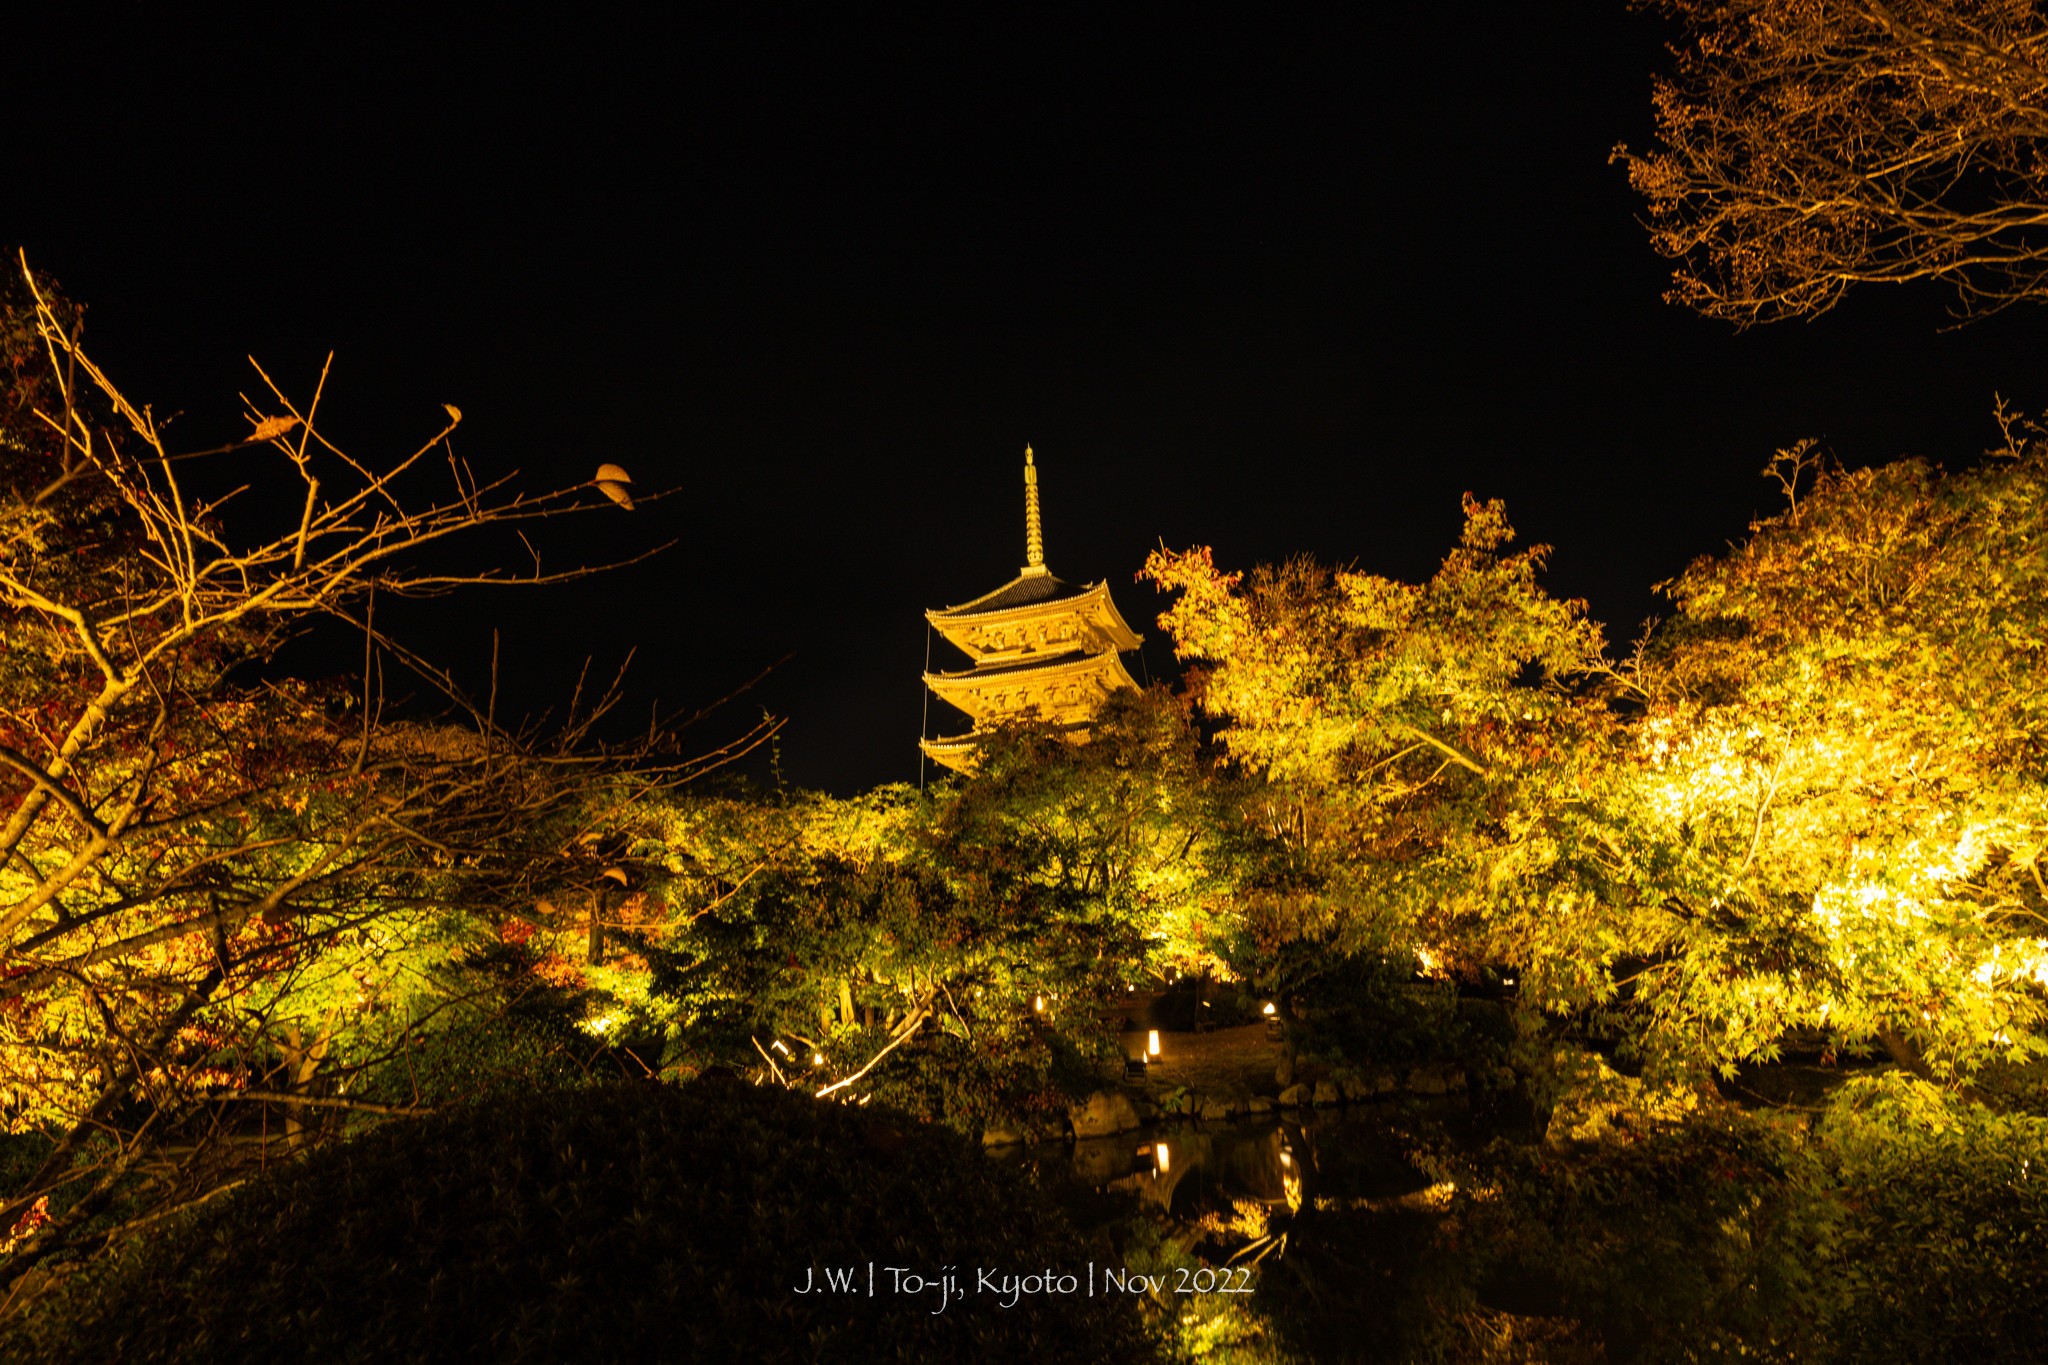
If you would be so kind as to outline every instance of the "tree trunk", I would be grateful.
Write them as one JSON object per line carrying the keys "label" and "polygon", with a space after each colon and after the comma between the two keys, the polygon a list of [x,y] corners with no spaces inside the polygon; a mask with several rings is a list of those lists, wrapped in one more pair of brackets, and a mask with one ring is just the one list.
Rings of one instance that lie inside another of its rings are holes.
{"label": "tree trunk", "polygon": [[1298,1064],[1299,1034],[1291,1004],[1283,994],[1278,1001],[1277,1017],[1282,1021],[1284,1034],[1281,1058],[1276,1069],[1275,1078],[1277,1084],[1284,1088],[1295,1083]]}
{"label": "tree trunk", "polygon": [[[285,1065],[286,1089],[292,1093],[303,1093],[308,1090],[333,1041],[333,1025],[339,1006],[331,1010],[311,1045],[304,1045],[300,1026],[295,1023],[289,1026],[280,1049]],[[304,1144],[310,1106],[289,1103],[286,1107],[285,1133],[287,1147],[295,1151]]]}
{"label": "tree trunk", "polygon": [[606,891],[600,889],[593,892],[589,917],[587,940],[587,961],[589,965],[601,965],[604,951],[603,916],[608,898]]}

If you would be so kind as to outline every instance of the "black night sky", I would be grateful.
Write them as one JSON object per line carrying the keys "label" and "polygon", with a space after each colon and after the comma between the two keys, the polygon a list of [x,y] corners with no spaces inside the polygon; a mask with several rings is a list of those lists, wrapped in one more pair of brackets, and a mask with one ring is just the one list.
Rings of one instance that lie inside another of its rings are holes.
{"label": "black night sky", "polygon": [[[1775,447],[1812,434],[1852,464],[1917,453],[1955,465],[1990,443],[1992,397],[2048,406],[2038,311],[1946,332],[1939,294],[1871,294],[1816,323],[1739,334],[1672,308],[1611,145],[1648,140],[1648,84],[1666,36],[1656,17],[1600,4],[1427,7],[1330,26],[1247,11],[1048,24],[1029,9],[892,26],[749,6],[451,24],[354,7],[306,7],[278,28],[127,7],[15,37],[0,235],[90,306],[87,344],[137,398],[178,410],[191,447],[235,435],[248,353],[303,392],[335,349],[328,429],[361,458],[432,433],[445,401],[466,411],[458,449],[485,476],[516,468],[535,484],[582,480],[608,459],[677,497],[549,532],[549,564],[681,542],[651,563],[572,588],[478,594],[417,614],[409,637],[481,686],[492,626],[503,630],[509,704],[534,711],[564,699],[586,654],[607,672],[636,644],[631,708],[705,703],[787,653],[793,658],[732,711],[785,714],[781,776],[841,792],[917,776],[925,610],[995,588],[1022,563],[1021,448],[1034,444],[1043,474],[1048,564],[1068,580],[1106,579],[1146,643],[1144,672],[1171,668],[1152,589],[1131,581],[1148,548],[1208,543],[1230,568],[1305,553],[1401,577],[1425,576],[1456,536],[1461,491],[1505,498],[1523,536],[1556,546],[1550,581],[1627,639],[1656,604],[1649,587],[1737,535],[1773,495],[1757,473]],[[965,727],[935,703],[933,731]]]}

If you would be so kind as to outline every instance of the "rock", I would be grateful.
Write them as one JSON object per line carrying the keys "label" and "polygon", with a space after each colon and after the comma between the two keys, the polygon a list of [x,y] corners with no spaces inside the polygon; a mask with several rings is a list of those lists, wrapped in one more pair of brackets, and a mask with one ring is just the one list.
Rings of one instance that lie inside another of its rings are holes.
{"label": "rock", "polygon": [[1296,1083],[1283,1090],[1278,1098],[1279,1105],[1288,1108],[1305,1107],[1313,1102],[1313,1089],[1306,1083]]}
{"label": "rock", "polygon": [[1135,1129],[1141,1123],[1136,1108],[1129,1097],[1120,1091],[1104,1090],[1089,1095],[1080,1105],[1070,1107],[1068,1112],[1075,1137],[1079,1139],[1107,1136]]}
{"label": "rock", "polygon": [[1142,1124],[1155,1121],[1160,1115],[1160,1107],[1147,1098],[1140,1097],[1134,1100],[1134,1106]]}
{"label": "rock", "polygon": [[1466,1090],[1468,1085],[1466,1073],[1460,1068],[1451,1068],[1446,1071],[1444,1079],[1449,1092],[1462,1092]]}
{"label": "rock", "polygon": [[1027,1139],[1023,1133],[1013,1128],[992,1126],[984,1131],[982,1141],[984,1148],[994,1148],[1017,1145],[1022,1145]]}
{"label": "rock", "polygon": [[1413,1093],[1423,1095],[1442,1095],[1447,1093],[1447,1086],[1442,1075],[1432,1070],[1418,1068],[1410,1073],[1406,1087]]}
{"label": "rock", "polygon": [[1339,1105],[1342,1101],[1342,1093],[1336,1085],[1327,1079],[1316,1083],[1313,1090],[1313,1103],[1318,1107]]}
{"label": "rock", "polygon": [[1371,1082],[1354,1075],[1345,1075],[1337,1083],[1346,1103],[1356,1103],[1372,1097],[1373,1091]]}
{"label": "rock", "polygon": [[1272,1098],[1264,1095],[1253,1095],[1246,1101],[1246,1111],[1251,1114],[1258,1115],[1268,1114],[1274,1111],[1275,1105]]}
{"label": "rock", "polygon": [[1236,1110],[1228,1097],[1221,1095],[1211,1095],[1202,1098],[1195,1110],[1195,1116],[1200,1120],[1214,1122],[1226,1120],[1234,1116]]}
{"label": "rock", "polygon": [[1033,1142],[1047,1142],[1068,1140],[1072,1135],[1071,1124],[1062,1116],[1032,1124],[1028,1126],[1029,1140]]}
{"label": "rock", "polygon": [[1381,1096],[1396,1093],[1400,1088],[1400,1083],[1397,1077],[1390,1073],[1379,1073],[1374,1078],[1374,1095]]}

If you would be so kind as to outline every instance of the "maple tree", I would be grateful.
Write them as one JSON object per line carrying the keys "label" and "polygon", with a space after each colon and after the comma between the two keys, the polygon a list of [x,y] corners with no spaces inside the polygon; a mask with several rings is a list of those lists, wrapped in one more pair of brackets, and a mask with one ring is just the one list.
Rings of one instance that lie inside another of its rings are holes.
{"label": "maple tree", "polygon": [[[1587,793],[1612,716],[1580,682],[1606,669],[1600,633],[1579,604],[1552,598],[1537,582],[1546,547],[1508,551],[1513,535],[1501,504],[1467,498],[1462,539],[1429,583],[1415,585],[1301,561],[1246,576],[1218,571],[1208,550],[1154,553],[1145,574],[1180,597],[1160,618],[1191,669],[1191,689],[1201,709],[1224,722],[1217,740],[1250,784],[1235,797],[1234,861],[1248,944],[1277,972],[1284,959],[1313,974],[1341,955],[1399,956],[1437,974],[1505,967],[1525,974],[1524,994],[1563,1007],[1596,999],[1603,980],[1584,955]],[[1321,945],[1305,959],[1284,950],[1294,943]],[[1271,980],[1283,992],[1302,978]]]}
{"label": "maple tree", "polygon": [[1991,1060],[2040,1057],[2048,967],[2048,889],[2042,881],[2048,809],[2040,759],[2048,739],[2048,706],[2035,686],[2048,619],[2048,564],[2042,559],[2048,458],[2031,426],[2001,412],[2005,442],[1976,467],[1951,474],[1917,460],[1847,471],[1798,446],[1773,462],[1788,503],[1731,553],[1698,561],[1667,588],[1677,607],[1636,673],[1647,705],[1635,723],[1615,824],[1647,911],[1637,943],[1649,956],[1630,984],[1649,1039],[1663,1051],[1722,1060],[1771,1054],[1787,1029],[1819,1030],[1838,1048],[1876,1043],[1919,1074],[1962,1082]]}
{"label": "maple tree", "polygon": [[667,917],[642,935],[652,975],[638,997],[622,989],[623,1027],[664,1029],[670,1065],[686,1070],[722,1063],[828,1095],[879,1094],[911,1110],[975,1128],[1063,1108],[1069,1087],[1094,1088],[1114,1062],[1109,1030],[1129,989],[1150,975],[1218,966],[1212,819],[1185,709],[1163,691],[1115,696],[1095,719],[1085,745],[1046,726],[1019,724],[989,737],[974,776],[924,793],[890,786],[850,800],[798,793],[683,799],[668,804],[658,834]]}
{"label": "maple tree", "polygon": [[2040,189],[2048,144],[2048,22],[2030,0],[1656,0],[1685,27],[1674,70],[1653,87],[1659,146],[1646,152],[1615,148],[1647,205],[1651,239],[1659,253],[1678,261],[1669,298],[1705,314],[1743,324],[1824,313],[1857,285],[1928,280],[1951,286],[1965,315],[2041,296],[2048,277],[2048,199]]}
{"label": "maple tree", "polygon": [[1194,694],[1224,724],[1218,739],[1252,781],[1240,805],[1240,897],[1259,971],[1327,974],[1335,953],[1413,959],[1425,974],[1512,980],[1525,1008],[1604,1021],[1641,1058],[1676,1076],[1772,1057],[1795,1030],[1840,1051],[1877,1047],[1922,1076],[1962,1085],[1990,1062],[2040,1056],[2048,966],[2043,700],[2032,686],[2044,632],[2044,448],[2031,425],[2001,411],[2006,441],[1977,468],[1952,475],[1911,459],[1873,470],[1843,471],[1801,445],[1772,464],[1789,504],[1728,555],[1702,558],[1666,588],[1677,610],[1630,660],[1613,664],[1577,605],[1548,598],[1536,583],[1541,549],[1511,554],[1501,508],[1468,500],[1464,541],[1426,585],[1406,585],[1302,562],[1242,577],[1217,571],[1207,552],[1155,554],[1147,572],[1182,595],[1161,620],[1195,669]]}
{"label": "maple tree", "polygon": [[[513,730],[376,622],[376,601],[507,579],[494,571],[464,572],[420,553],[450,538],[611,505],[589,487],[523,494],[505,477],[480,481],[449,445],[461,418],[454,408],[419,447],[383,464],[360,461],[327,440],[317,421],[326,375],[301,404],[265,378],[243,433],[209,450],[175,450],[149,408],[132,403],[83,350],[78,313],[26,268],[4,300],[5,406],[0,415],[0,1107],[9,1186],[0,1201],[7,1282],[49,1257],[76,1254],[240,1181],[249,1165],[320,1135],[339,1116],[413,1111],[438,1097],[401,1084],[364,1096],[379,1066],[405,1072],[425,1035],[476,1025],[521,987],[488,967],[507,913],[589,893],[607,866],[605,835],[646,793],[723,757],[588,750],[589,730],[617,694],[578,709],[554,738]],[[360,683],[316,687],[266,670],[279,643],[323,617],[360,634],[367,659]],[[458,723],[397,722],[383,715],[381,672],[387,659],[408,667],[451,700]],[[526,583],[578,578],[587,568],[542,573],[537,562]]]}

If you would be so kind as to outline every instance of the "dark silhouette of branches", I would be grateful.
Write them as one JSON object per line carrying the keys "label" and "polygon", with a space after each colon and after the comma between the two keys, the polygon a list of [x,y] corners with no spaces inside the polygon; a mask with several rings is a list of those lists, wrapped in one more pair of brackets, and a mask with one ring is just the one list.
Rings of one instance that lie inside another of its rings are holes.
{"label": "dark silhouette of branches", "polygon": [[[576,703],[553,732],[499,724],[493,695],[480,703],[376,623],[375,599],[489,584],[573,581],[608,565],[509,576],[421,555],[445,540],[575,513],[625,515],[595,483],[529,494],[510,475],[479,477],[448,444],[462,417],[454,408],[425,442],[388,460],[360,459],[328,440],[318,425],[326,373],[300,403],[261,371],[245,439],[197,451],[174,450],[150,409],[129,400],[82,348],[77,314],[24,267],[7,322],[0,429],[0,1120],[18,1140],[47,1139],[36,1168],[0,1195],[0,1294],[37,1265],[88,1252],[350,1122],[425,1112],[435,1097],[349,1091],[460,1015],[482,1029],[545,983],[480,974],[508,917],[590,885],[647,798],[743,754],[775,733],[772,719],[711,752],[679,753],[672,722],[655,715],[642,742],[601,747],[592,728],[622,701],[621,683]],[[364,634],[365,678],[332,688],[265,680],[259,667],[283,639],[323,616]],[[448,700],[459,723],[388,722],[381,706],[381,659],[396,660]],[[242,484],[223,494],[210,462],[232,457]]]}
{"label": "dark silhouette of branches", "polygon": [[1953,288],[1960,317],[1976,316],[2048,292],[2048,18],[2027,0],[1653,0],[1685,30],[1672,71],[1653,86],[1659,145],[1648,152],[1614,149],[1648,206],[1646,222],[1657,251],[1677,262],[1667,299],[1742,325],[1825,313],[1858,284],[1936,281]]}

